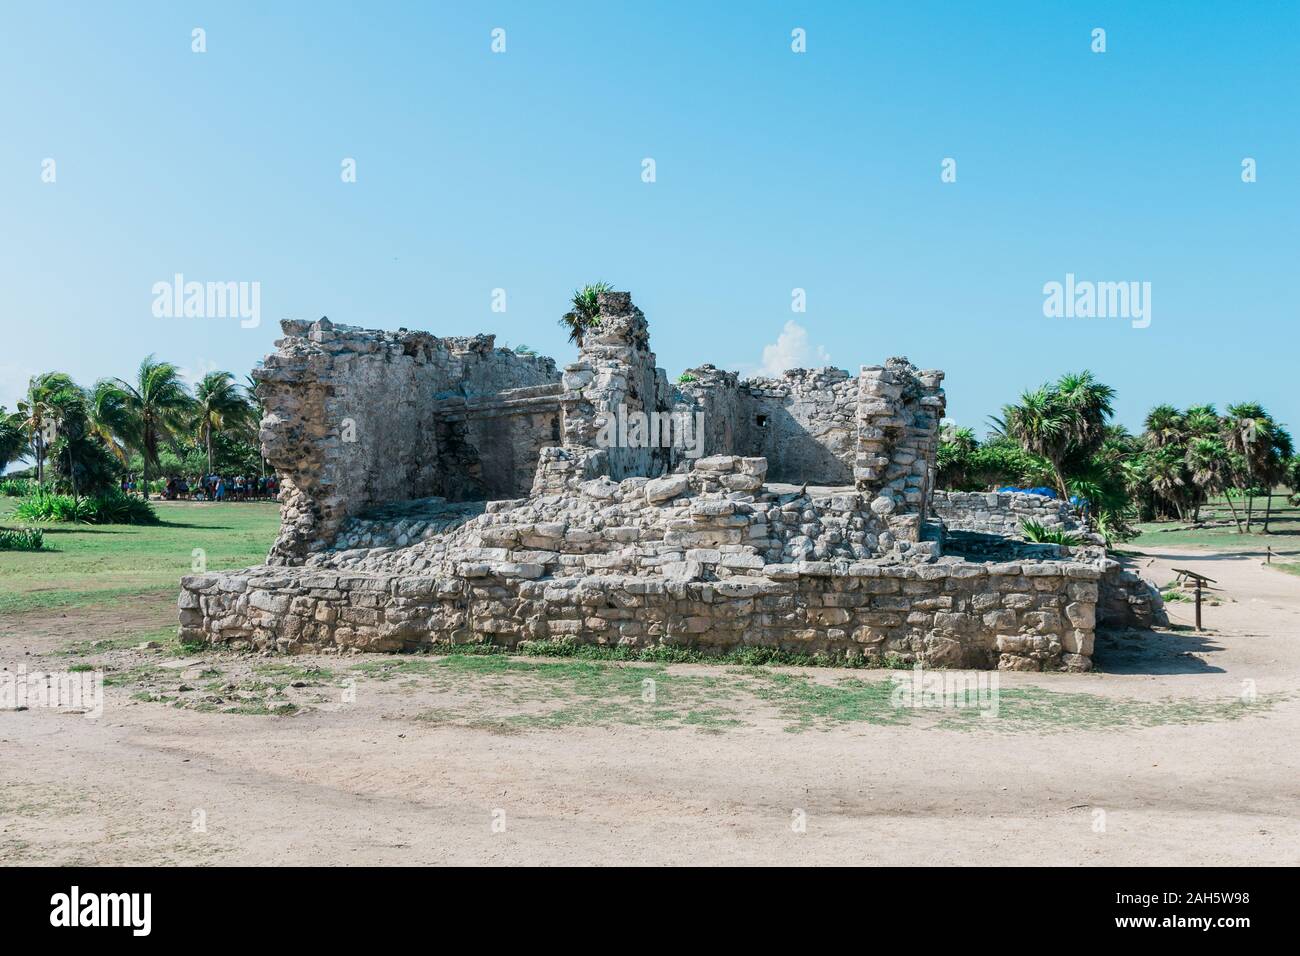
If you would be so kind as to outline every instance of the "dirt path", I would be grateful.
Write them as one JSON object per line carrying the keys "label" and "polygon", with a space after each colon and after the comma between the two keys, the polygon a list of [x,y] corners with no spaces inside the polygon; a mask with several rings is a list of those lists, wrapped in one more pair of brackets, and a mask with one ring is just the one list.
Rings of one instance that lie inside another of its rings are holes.
{"label": "dirt path", "polygon": [[[932,721],[876,722],[869,707],[846,719],[811,691],[885,678],[882,672],[786,672],[798,695],[766,694],[780,682],[733,668],[688,666],[643,670],[680,704],[677,716],[721,715],[699,725],[632,721],[641,671],[613,668],[621,683],[602,683],[582,668],[465,666],[392,671],[394,658],[292,659],[296,682],[263,660],[209,654],[178,660],[163,650],[111,649],[64,655],[68,644],[152,623],[167,608],[139,608],[125,626],[93,610],[0,624],[0,666],[55,669],[76,661],[113,668],[105,715],[97,721],[46,709],[0,713],[0,859],[22,863],[544,863],[1243,864],[1300,862],[1300,648],[1300,578],[1260,567],[1257,560],[1161,550],[1142,559],[1141,570],[1163,585],[1172,566],[1206,569],[1231,600],[1205,611],[1212,633],[1107,640],[1098,659],[1104,674],[1000,676],[1003,691],[1039,695],[1031,722],[956,728]],[[295,716],[251,716],[219,710],[267,681],[266,699],[298,707]],[[1210,704],[1237,699],[1249,679],[1267,703],[1242,716],[1219,716]],[[1080,728],[1055,702],[1084,701],[1064,694],[1085,694],[1102,703]],[[142,698],[188,681],[187,708]],[[565,721],[532,719],[554,706],[548,691],[566,699]],[[1145,714],[1131,725],[1105,726],[1108,711]],[[1174,604],[1170,617],[1187,621],[1191,609]],[[1159,710],[1170,697],[1186,704],[1185,710]],[[203,695],[223,702],[204,712]]]}

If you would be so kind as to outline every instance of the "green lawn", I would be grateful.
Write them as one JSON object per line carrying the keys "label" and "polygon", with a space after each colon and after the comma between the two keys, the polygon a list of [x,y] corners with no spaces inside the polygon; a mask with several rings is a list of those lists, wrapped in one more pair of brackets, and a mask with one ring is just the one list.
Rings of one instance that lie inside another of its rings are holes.
{"label": "green lawn", "polygon": [[[1194,528],[1180,522],[1151,522],[1138,525],[1141,535],[1130,543],[1144,547],[1185,547],[1204,548],[1232,552],[1249,552],[1263,554],[1270,546],[1274,553],[1288,560],[1300,558],[1300,507],[1288,504],[1285,496],[1277,494],[1274,498],[1268,535],[1260,534],[1264,509],[1264,499],[1256,499],[1251,534],[1238,534],[1232,521],[1230,509],[1223,499],[1216,499],[1201,509],[1201,521],[1226,522],[1223,526]],[[1242,504],[1237,504],[1239,515],[1243,512]]]}
{"label": "green lawn", "polygon": [[[46,608],[77,606],[118,600],[138,594],[176,588],[180,577],[192,572],[196,557],[193,550],[201,548],[209,571],[262,563],[278,529],[278,505],[273,502],[222,503],[154,502],[162,524],[155,526],[38,524],[45,532],[46,550],[39,552],[0,551],[0,613]],[[17,499],[0,497],[0,527],[18,527],[10,516]]]}

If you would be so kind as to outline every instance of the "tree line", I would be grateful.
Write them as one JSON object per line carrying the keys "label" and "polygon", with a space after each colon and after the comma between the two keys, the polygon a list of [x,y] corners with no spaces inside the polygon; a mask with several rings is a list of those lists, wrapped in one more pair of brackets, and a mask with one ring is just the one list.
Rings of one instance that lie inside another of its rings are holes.
{"label": "tree line", "polygon": [[972,428],[945,426],[938,453],[938,486],[955,490],[985,490],[1008,485],[1052,487],[1059,496],[1086,504],[1101,532],[1114,539],[1130,536],[1133,521],[1171,518],[1198,523],[1201,508],[1212,496],[1225,495],[1238,531],[1249,534],[1255,521],[1255,498],[1264,497],[1263,532],[1268,533],[1274,489],[1282,485],[1300,494],[1300,463],[1289,431],[1256,401],[1228,405],[1221,415],[1211,403],[1180,409],[1166,403],[1153,408],[1146,417],[1142,434],[1134,435],[1112,422],[1115,391],[1086,371],[1067,375],[1022,394],[1017,402],[1004,406],[984,441],[978,441]]}
{"label": "tree line", "polygon": [[150,479],[165,474],[212,474],[214,469],[265,472],[256,437],[262,413],[255,380],[247,376],[241,384],[230,371],[210,371],[191,390],[176,366],[150,355],[143,360],[132,379],[104,378],[85,388],[61,371],[34,375],[12,413],[0,405],[0,472],[13,461],[31,459],[33,476],[40,485],[77,496],[99,494],[116,486],[123,476],[141,475],[141,491],[147,494]]}

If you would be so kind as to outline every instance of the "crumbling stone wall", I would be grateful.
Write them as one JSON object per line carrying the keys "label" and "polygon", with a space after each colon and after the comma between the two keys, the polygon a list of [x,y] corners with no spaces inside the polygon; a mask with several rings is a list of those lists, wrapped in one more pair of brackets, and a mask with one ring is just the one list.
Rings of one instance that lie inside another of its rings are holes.
{"label": "crumbling stone wall", "polygon": [[742,437],[746,434],[743,423],[750,410],[741,395],[737,373],[720,369],[709,363],[686,371],[678,382],[678,393],[673,409],[674,415],[690,419],[693,428],[697,420],[702,426],[700,457],[719,455],[738,455],[753,457],[756,453]]}
{"label": "crumbling stone wall", "polygon": [[281,479],[282,528],[268,559],[273,563],[296,563],[329,545],[343,520],[378,504],[442,494],[463,467],[473,441],[458,444],[453,429],[439,428],[439,401],[449,395],[472,396],[555,382],[559,376],[553,360],[494,349],[494,336],[439,338],[423,332],[363,330],[322,320],[317,322],[285,321],[277,349],[254,373],[266,411],[260,433],[264,454]]}
{"label": "crumbling stone wall", "polygon": [[599,572],[538,581],[512,562],[484,562],[453,574],[342,573],[323,569],[257,569],[237,574],[208,574],[185,577],[180,601],[181,633],[187,640],[205,640],[239,650],[295,652],[346,651],[413,651],[447,643],[485,642],[514,648],[521,640],[565,639],[598,645],[639,647],[662,643],[718,651],[744,646],[827,653],[934,666],[1023,670],[1086,669],[1091,665],[1097,570],[1076,564],[948,565],[929,566],[809,563],[709,583]]}
{"label": "crumbling stone wall", "polygon": [[931,498],[931,511],[950,530],[967,531],[1010,538],[1023,539],[1022,525],[1026,521],[1035,521],[1050,530],[1077,532],[1083,531],[1079,511],[1067,502],[1040,495],[1017,492],[962,492],[935,490]]}
{"label": "crumbling stone wall", "polygon": [[852,469],[856,448],[858,385],[845,370],[830,367],[815,370],[799,369],[786,371],[780,378],[754,378],[741,383],[743,413],[739,438],[745,453],[769,458],[771,480],[783,482],[809,482],[821,485],[850,485],[853,481]]}
{"label": "crumbling stone wall", "polygon": [[[1099,601],[1108,614],[1155,617],[1151,596],[1095,548],[1038,547],[988,534],[1009,544],[944,555],[944,519],[965,527],[1006,528],[1017,503],[945,497],[930,511],[944,376],[897,359],[850,374],[829,368],[748,381],[706,365],[675,388],[656,367],[644,317],[624,292],[599,296],[599,321],[561,377],[553,362],[494,349],[491,336],[447,340],[416,332],[371,332],[321,323],[285,323],[286,336],[259,374],[268,410],[262,440],[284,486],[282,532],[265,568],[184,578],[180,598],[181,635],[254,651],[409,650],[444,643],[557,639],[636,646],[665,643],[720,650],[745,644],[949,666],[1084,670],[1089,667]],[[704,458],[687,458],[683,449],[611,443],[607,427],[623,412],[705,411]]]}
{"label": "crumbling stone wall", "polygon": [[512,645],[523,639],[569,638],[603,644],[673,643],[716,650],[746,644],[953,666],[1087,669],[1100,573],[1092,564],[1053,560],[977,562],[937,557],[934,546],[898,540],[887,554],[881,547],[894,516],[876,515],[857,492],[824,496],[765,490],[765,460],[717,456],[699,460],[687,473],[614,482],[605,475],[583,482],[574,493],[497,502],[447,532],[394,548],[383,546],[317,554],[306,567],[187,577],[180,603],[183,634],[240,648],[288,651],[335,649],[408,650],[442,641],[486,641]]}
{"label": "crumbling stone wall", "polygon": [[662,414],[672,411],[673,393],[649,346],[648,325],[643,313],[632,304],[629,292],[599,293],[597,322],[585,334],[576,361],[565,367],[562,379],[563,445],[542,450],[532,492],[537,493],[558,492],[597,475],[609,475],[616,480],[630,476],[654,476],[668,470],[672,463],[672,450],[655,446],[636,446],[611,439],[610,430],[621,409],[626,413],[640,412]]}
{"label": "crumbling stone wall", "polygon": [[859,378],[857,452],[853,474],[859,490],[876,496],[873,505],[888,515],[896,512],[916,514],[922,522],[926,519],[929,499],[934,485],[935,460],[939,437],[939,424],[945,409],[945,397],[941,386],[943,372],[935,370],[920,371],[904,358],[890,358],[884,366],[863,366]]}
{"label": "crumbling stone wall", "polygon": [[856,445],[858,386],[845,370],[834,368],[788,370],[779,378],[759,377],[742,380],[735,374],[707,365],[687,370],[688,381],[680,384],[679,410],[686,413],[702,412],[705,434],[704,455],[727,454],[768,458],[772,481],[832,486],[852,484]]}

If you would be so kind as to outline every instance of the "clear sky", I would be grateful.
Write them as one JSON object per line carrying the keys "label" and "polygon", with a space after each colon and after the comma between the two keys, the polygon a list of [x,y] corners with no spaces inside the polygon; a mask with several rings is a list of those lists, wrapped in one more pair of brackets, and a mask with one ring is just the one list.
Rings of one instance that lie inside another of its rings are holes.
{"label": "clear sky", "polygon": [[[1300,432],[1297,260],[1300,249],[1300,3],[1021,3],[54,3],[4,3],[0,25],[0,402],[11,407],[32,372],[60,368],[83,382],[129,373],[151,351],[197,374],[215,367],[243,374],[270,349],[283,316],[462,335],[486,330],[568,362],[575,353],[555,321],[575,285],[600,278],[630,291],[651,322],[652,343],[670,376],[704,361],[744,370],[803,356],[852,369],[897,354],[946,371],[950,417],[976,427],[1021,390],[1072,369],[1090,368],[1119,390],[1118,419],[1135,429],[1151,404],[1258,400]],[[235,319],[154,317],[152,287],[179,272],[188,280],[261,283],[261,326],[243,329]],[[1070,273],[1082,280],[1151,282],[1151,320],[1045,318],[1043,286]],[[807,312],[791,313],[793,288],[806,289]],[[940,182],[943,159],[956,159],[957,182]],[[1244,157],[1256,160],[1258,182],[1242,183]],[[791,52],[792,29],[806,30],[806,53]],[[506,52],[492,53],[492,29],[505,29]],[[341,181],[343,159],[356,160],[356,183]],[[206,31],[206,53],[192,52],[194,27]],[[1096,27],[1106,29],[1106,53],[1091,51]],[[506,289],[506,312],[491,311],[495,288]],[[642,182],[644,158],[655,160],[656,182]],[[42,182],[44,160],[55,159],[55,182]]]}

